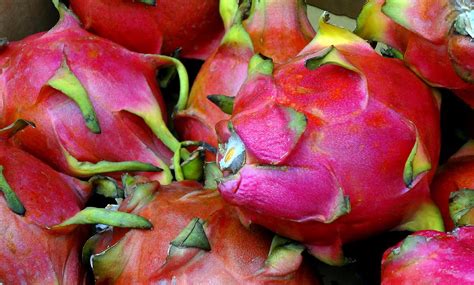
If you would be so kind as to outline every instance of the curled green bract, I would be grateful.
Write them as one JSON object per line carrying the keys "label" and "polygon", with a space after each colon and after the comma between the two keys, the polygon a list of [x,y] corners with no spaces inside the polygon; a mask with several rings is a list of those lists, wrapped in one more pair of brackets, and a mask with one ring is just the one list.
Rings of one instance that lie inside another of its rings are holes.
{"label": "curled green bract", "polygon": [[146,219],[140,216],[128,213],[117,211],[101,208],[87,207],[72,217],[68,219],[60,224],[53,226],[52,229],[56,229],[72,225],[93,224],[103,224],[115,227],[127,228],[148,229],[152,228],[152,224]]}
{"label": "curled green bract", "polygon": [[0,165],[0,192],[2,192],[6,201],[8,207],[15,213],[19,215],[24,215],[26,211],[26,210],[14,191],[13,190],[10,186],[6,180],[6,179],[3,174],[3,166]]}
{"label": "curled green bract", "polygon": [[83,116],[86,125],[90,131],[96,134],[100,134],[101,132],[100,126],[94,108],[90,99],[88,93],[84,87],[68,66],[66,58],[64,58],[63,62],[51,79],[48,80],[48,85],[57,90],[61,92],[75,102],[79,108]]}
{"label": "curled green bract", "polygon": [[211,249],[209,242],[204,230],[204,221],[198,218],[194,218],[183,230],[171,243],[170,253],[172,256],[173,247],[180,248],[197,248],[208,251]]}
{"label": "curled green bract", "polygon": [[208,95],[207,97],[210,101],[216,105],[225,113],[231,115],[233,110],[234,106],[235,97],[233,97],[222,95]]}
{"label": "curled green bract", "polygon": [[1,129],[0,130],[0,137],[7,138],[9,138],[13,136],[18,132],[29,126],[34,128],[36,126],[33,122],[22,119],[17,120],[11,124]]}

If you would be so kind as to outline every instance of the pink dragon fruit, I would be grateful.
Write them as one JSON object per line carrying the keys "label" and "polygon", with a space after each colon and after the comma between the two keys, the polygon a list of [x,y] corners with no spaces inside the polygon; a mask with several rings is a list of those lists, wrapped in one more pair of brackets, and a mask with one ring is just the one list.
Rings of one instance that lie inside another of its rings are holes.
{"label": "pink dragon fruit", "polygon": [[[153,223],[155,229],[147,231],[115,229],[94,236],[86,244],[84,254],[91,262],[97,284],[218,284],[318,284],[317,280],[308,267],[301,265],[303,258],[301,254],[305,247],[277,236],[272,242],[270,233],[257,228],[249,230],[242,226],[233,208],[223,202],[216,190],[203,190],[199,183],[189,181],[162,186],[155,182],[147,182],[140,178],[125,177],[125,192],[131,194],[120,206],[119,211],[129,212],[143,215]],[[266,256],[271,247],[270,256]]]}
{"label": "pink dragon fruit", "polygon": [[218,45],[223,33],[223,28],[218,11],[219,0],[185,0],[132,0],[70,0],[71,6],[73,10],[83,22],[86,29],[103,37],[113,40],[131,50],[144,53],[153,53],[170,54],[179,48],[183,57],[189,58],[206,59]]}
{"label": "pink dragon fruit", "polygon": [[[219,47],[206,61],[200,70],[194,83],[185,109],[177,114],[174,121],[176,129],[182,139],[205,142],[217,148],[217,138],[214,127],[219,121],[230,117],[220,109],[208,99],[208,95],[218,95],[210,98],[214,100],[224,101],[227,98],[219,95],[234,97],[247,77],[248,64],[254,53],[251,39],[243,27],[241,22],[243,6],[239,7],[237,0],[222,0],[220,6],[221,13],[226,29],[226,33]],[[208,152],[208,160],[215,160],[215,156]]]}
{"label": "pink dragon fruit", "polygon": [[81,211],[91,193],[91,188],[90,184],[57,172],[45,164],[24,151],[12,146],[4,139],[32,123],[23,120],[19,120],[14,124],[0,130],[0,229],[1,233],[0,238],[0,283],[5,284],[84,284],[85,280],[84,270],[81,264],[80,255],[83,243],[86,241],[88,232],[84,227],[67,226],[68,218],[74,219],[76,223],[84,224],[98,222],[107,222],[111,225],[150,228],[149,222],[143,218],[128,214],[109,212],[103,209],[87,208]]}
{"label": "pink dragon fruit", "polygon": [[447,163],[440,168],[433,181],[431,186],[433,199],[438,206],[442,214],[447,229],[453,229],[455,225],[460,226],[468,224],[474,225],[474,141],[469,141],[454,155],[449,159]]}
{"label": "pink dragon fruit", "polygon": [[80,181],[56,172],[30,155],[0,140],[0,190],[4,193],[0,197],[0,229],[2,233],[0,240],[0,282],[6,284],[49,284],[58,283],[79,284],[84,282],[84,271],[80,263],[80,255],[82,244],[87,238],[85,229],[77,229],[67,234],[57,235],[46,228],[62,222],[64,218],[71,216],[80,211],[90,193],[90,188],[87,184]]}
{"label": "pink dragon fruit", "polygon": [[430,199],[428,185],[437,166],[440,134],[438,106],[432,90],[407,69],[400,60],[381,57],[363,40],[349,32],[321,21],[321,27],[313,41],[293,60],[274,69],[272,63],[257,56],[252,58],[249,77],[237,95],[231,120],[217,125],[221,142],[218,160],[225,177],[219,180],[218,188],[225,200],[239,207],[244,221],[260,224],[282,235],[306,244],[314,255],[330,264],[340,264],[344,261],[341,250],[343,243],[395,228],[413,230],[443,228],[439,212]]}
{"label": "pink dragon fruit", "polygon": [[253,0],[252,3],[249,17],[244,21],[244,25],[252,40],[256,52],[272,59],[274,63],[279,64],[284,63],[298,54],[311,40],[314,37],[315,33],[306,14],[306,3],[302,0]]}
{"label": "pink dragon fruit", "polygon": [[451,89],[472,107],[474,106],[474,79],[473,75],[474,69],[474,3],[470,0],[369,0],[363,9],[358,19],[357,34],[364,38],[384,43],[392,47],[395,55],[403,59],[409,67],[426,81],[433,86]]}
{"label": "pink dragon fruit", "polygon": [[383,256],[382,265],[382,285],[425,284],[474,284],[474,227],[470,226],[455,229],[452,233],[446,233],[434,231],[421,231],[409,236],[399,244],[387,250]]}
{"label": "pink dragon fruit", "polygon": [[[252,5],[249,18],[242,23],[242,14],[246,8],[245,3],[238,7],[238,0],[223,0],[220,5],[221,13],[226,29],[226,33],[219,48],[210,56],[201,69],[193,85],[186,108],[176,116],[175,125],[178,132],[182,138],[188,140],[203,141],[217,148],[217,136],[215,132],[215,124],[230,117],[210,101],[207,96],[213,95],[210,99],[221,105],[231,105],[231,98],[236,95],[247,76],[248,64],[255,51],[269,57],[273,58],[275,62],[282,63],[294,57],[314,36],[314,32],[306,15],[306,6],[301,0],[293,0],[275,1],[271,0],[259,1],[252,1]],[[208,154],[208,160],[214,160],[215,156]]]}
{"label": "pink dragon fruit", "polygon": [[9,44],[0,51],[0,66],[2,71],[0,75],[1,113],[0,124],[7,125],[20,118],[35,122],[36,128],[28,128],[14,137],[15,143],[31,153],[54,166],[58,170],[76,176],[91,176],[98,173],[121,171],[137,171],[154,172],[157,179],[168,184],[171,180],[169,166],[173,152],[180,150],[180,144],[166,128],[164,104],[155,79],[156,69],[162,66],[173,65],[177,66],[181,81],[181,92],[179,108],[183,108],[187,99],[187,74],[181,63],[173,58],[156,55],[144,55],[130,52],[115,44],[86,32],[72,13],[62,6],[59,7],[61,18],[58,24],[47,33],[33,35],[21,41]]}

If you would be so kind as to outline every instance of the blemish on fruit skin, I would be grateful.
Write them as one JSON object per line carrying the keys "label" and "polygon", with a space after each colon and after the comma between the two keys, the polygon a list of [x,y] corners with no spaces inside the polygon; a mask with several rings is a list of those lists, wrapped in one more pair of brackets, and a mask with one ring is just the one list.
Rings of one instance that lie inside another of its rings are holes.
{"label": "blemish on fruit skin", "polygon": [[361,126],[357,124],[351,124],[348,129],[348,131],[354,134],[359,133],[361,130]]}
{"label": "blemish on fruit skin", "polygon": [[309,132],[309,139],[311,143],[310,144],[311,151],[316,154],[318,154],[325,153],[325,152],[321,147],[326,137],[325,132],[320,129],[317,131]]}
{"label": "blemish on fruit skin", "polygon": [[313,89],[304,87],[299,85],[300,86],[298,86],[294,89],[295,93],[300,94],[311,94],[313,91]]}
{"label": "blemish on fruit skin", "polygon": [[8,226],[2,230],[7,231],[7,233],[5,237],[4,238],[6,241],[7,248],[14,254],[17,252],[17,248],[15,242],[15,237],[13,233],[14,232],[8,231]]}
{"label": "blemish on fruit skin", "polygon": [[7,240],[7,244],[6,242],[7,247],[10,251],[11,252],[14,254],[16,254],[17,249],[15,243],[13,241],[9,240]]}
{"label": "blemish on fruit skin", "polygon": [[93,59],[97,58],[99,55],[99,51],[96,49],[89,49],[87,52],[87,56]]}
{"label": "blemish on fruit skin", "polygon": [[375,114],[366,119],[367,126],[368,125],[372,127],[380,127],[387,124],[387,118],[381,113],[377,113]]}

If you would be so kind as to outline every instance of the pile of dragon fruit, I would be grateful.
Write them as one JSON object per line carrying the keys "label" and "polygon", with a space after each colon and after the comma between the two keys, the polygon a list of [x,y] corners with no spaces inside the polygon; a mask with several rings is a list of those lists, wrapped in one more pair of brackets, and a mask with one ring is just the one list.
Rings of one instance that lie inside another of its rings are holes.
{"label": "pile of dragon fruit", "polygon": [[[446,123],[474,108],[474,3],[470,0],[369,0],[362,9],[354,32],[332,24],[327,12],[320,18],[318,29],[312,29],[304,0],[134,0],[70,0],[68,4],[53,0],[60,20],[51,30],[14,42],[0,40],[0,284],[358,284],[370,275],[383,284],[474,284],[474,147],[472,121],[463,129]],[[383,251],[373,253],[376,265],[362,266],[364,260],[353,251],[365,241],[364,249],[384,243]],[[345,278],[346,282],[328,281],[330,274]]]}

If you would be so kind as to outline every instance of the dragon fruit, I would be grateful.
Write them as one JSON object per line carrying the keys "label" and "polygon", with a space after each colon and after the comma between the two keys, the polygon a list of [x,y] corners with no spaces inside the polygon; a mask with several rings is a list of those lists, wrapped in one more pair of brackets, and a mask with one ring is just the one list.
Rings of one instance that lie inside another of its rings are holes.
{"label": "dragon fruit", "polygon": [[0,265],[0,282],[6,284],[52,284],[57,283],[80,284],[84,278],[84,271],[80,263],[80,255],[82,244],[86,239],[87,231],[79,228],[67,234],[61,235],[54,234],[47,228],[63,221],[65,217],[72,216],[81,209],[90,193],[90,188],[87,184],[80,181],[56,172],[30,155],[0,140],[0,189],[3,193],[4,197],[0,194],[0,229],[2,233],[0,240],[0,254],[2,261]]}
{"label": "dragon fruit", "polygon": [[[125,192],[131,195],[121,203],[119,210],[139,214],[149,219],[154,225],[153,231],[123,230],[114,229],[92,237],[85,245],[84,256],[90,260],[97,284],[169,284],[243,284],[319,284],[307,266],[301,266],[304,247],[291,241],[278,237],[272,240],[268,232],[257,228],[249,230],[242,226],[233,208],[225,204],[215,190],[203,189],[199,183],[187,181],[161,186],[155,182],[148,182],[139,177],[127,176],[124,180]],[[271,247],[270,256],[266,257]]]}
{"label": "dragon fruit", "polygon": [[139,228],[148,228],[152,225],[145,219],[131,214],[110,212],[106,210],[89,207],[82,210],[91,193],[91,188],[90,184],[55,171],[47,165],[25,152],[11,145],[6,139],[22,129],[32,124],[24,120],[18,120],[17,122],[0,130],[0,229],[2,233],[0,237],[0,284],[85,284],[85,271],[81,264],[80,255],[82,246],[87,238],[88,230],[83,227],[78,227],[72,224],[89,224],[97,222],[108,221],[111,225]]}
{"label": "dragon fruit", "polygon": [[162,66],[175,65],[179,73],[182,87],[178,107],[183,108],[187,99],[187,74],[181,63],[175,59],[158,55],[144,55],[130,52],[115,44],[86,32],[72,13],[63,6],[58,5],[61,16],[59,23],[47,33],[33,35],[21,41],[8,44],[0,52],[0,92],[1,96],[0,125],[7,125],[21,118],[35,123],[37,128],[29,128],[14,136],[15,143],[61,171],[74,176],[88,177],[100,173],[123,171],[139,171],[150,172],[163,183],[170,183],[172,175],[168,167],[173,153],[179,150],[181,146],[166,127],[164,103],[155,79],[156,69]]}
{"label": "dragon fruit", "polygon": [[60,223],[66,218],[75,214],[81,210],[91,192],[89,184],[57,172],[30,155],[10,145],[5,139],[31,124],[25,120],[20,120],[15,123],[0,130],[0,229],[2,233],[0,240],[0,255],[2,259],[0,266],[0,283],[12,284],[63,283],[80,284],[84,279],[84,271],[80,263],[80,251],[82,244],[85,240],[87,232],[79,228],[62,235],[53,234],[48,228]]}
{"label": "dragon fruit", "polygon": [[433,86],[451,89],[472,107],[474,106],[474,79],[473,75],[474,69],[474,3],[470,0],[370,0],[364,7],[358,19],[358,26],[355,33],[367,39],[385,43],[392,48],[393,54],[403,59],[409,67],[426,81]]}
{"label": "dragon fruit", "polygon": [[243,222],[260,224],[279,234],[306,244],[315,256],[330,264],[344,263],[341,247],[343,243],[395,228],[411,230],[443,228],[439,211],[429,197],[428,185],[437,166],[440,134],[438,105],[432,90],[407,69],[400,60],[381,57],[363,40],[345,30],[333,26],[322,20],[316,37],[295,59],[274,69],[272,62],[255,55],[251,60],[249,77],[237,95],[231,119],[216,126],[221,142],[218,160],[225,177],[219,180],[218,188],[225,200],[241,209]]}
{"label": "dragon fruit", "polygon": [[387,250],[383,256],[382,267],[382,285],[401,284],[474,284],[474,227],[468,226],[455,229],[452,233],[446,233],[434,231],[421,231],[409,236],[399,244]]}
{"label": "dragon fruit", "polygon": [[454,155],[449,159],[447,163],[440,168],[433,181],[431,186],[433,199],[438,206],[442,214],[447,229],[453,229],[455,225],[460,226],[468,224],[474,225],[474,141],[469,141]]}
{"label": "dragon fruit", "polygon": [[306,3],[302,0],[253,0],[249,16],[244,22],[244,25],[251,38],[254,45],[255,52],[263,55],[272,59],[274,63],[279,64],[284,63],[296,55],[311,41],[315,34],[310,22],[306,14]]}
{"label": "dragon fruit", "polygon": [[[229,118],[228,114],[217,107],[208,98],[221,105],[225,104],[232,105],[231,98],[235,97],[247,76],[248,64],[255,51],[275,60],[275,62],[282,63],[295,56],[314,37],[314,32],[306,15],[306,5],[301,0],[267,1],[252,1],[251,9],[249,18],[242,23],[242,15],[247,7],[245,1],[239,8],[237,0],[222,0],[220,6],[221,13],[226,29],[226,33],[219,47],[207,60],[201,69],[193,85],[187,105],[185,110],[177,114],[175,121],[175,127],[182,138],[188,140],[203,141],[217,148],[217,136],[215,132],[215,126],[218,122]],[[215,160],[215,156],[207,154],[208,160]]]}
{"label": "dragon fruit", "polygon": [[[226,29],[226,33],[219,47],[215,51],[206,61],[200,70],[194,83],[185,109],[177,114],[174,121],[176,129],[182,139],[205,142],[217,148],[217,138],[214,127],[219,121],[230,117],[208,99],[208,95],[221,95],[215,98],[222,101],[227,99],[222,96],[234,97],[247,77],[248,64],[254,53],[252,43],[250,37],[244,29],[241,22],[243,6],[239,8],[237,0],[222,0],[220,6],[221,13]],[[215,156],[210,153],[207,153],[208,160],[215,160]]]}
{"label": "dragon fruit", "polygon": [[144,53],[155,53],[168,54],[172,53],[177,49],[181,49],[180,56],[188,58],[205,59],[214,51],[223,35],[223,26],[218,11],[219,0],[200,1],[196,0],[189,1],[163,0],[111,0],[70,0],[72,10],[78,15],[87,30],[114,41],[131,50]]}

